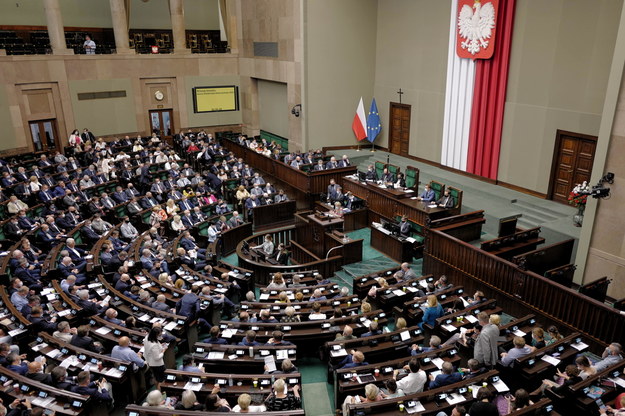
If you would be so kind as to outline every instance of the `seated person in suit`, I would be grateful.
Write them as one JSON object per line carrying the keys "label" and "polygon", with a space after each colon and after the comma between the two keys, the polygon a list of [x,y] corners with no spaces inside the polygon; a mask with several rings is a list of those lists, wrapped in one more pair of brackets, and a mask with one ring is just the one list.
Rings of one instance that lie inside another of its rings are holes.
{"label": "seated person in suit", "polygon": [[381,180],[383,184],[389,187],[392,187],[395,181],[395,175],[391,172],[389,172],[388,168],[384,168],[382,178]]}
{"label": "seated person in suit", "polygon": [[77,332],[72,338],[70,344],[83,349],[96,353],[101,354],[104,350],[101,344],[93,341],[93,339],[89,335],[90,326],[85,325],[78,327]]}
{"label": "seated person in suit", "polygon": [[211,344],[228,344],[228,341],[225,339],[220,337],[220,329],[218,326],[214,326],[210,329],[209,333],[209,337],[201,341],[201,342]]}
{"label": "seated person in suit", "polygon": [[405,188],[406,186],[405,178],[404,174],[400,172],[399,174],[398,172],[397,178],[394,184],[394,188]]}
{"label": "seated person in suit", "polygon": [[89,371],[81,371],[76,378],[77,385],[72,388],[72,392],[79,394],[90,396],[92,400],[109,403],[113,400],[110,395],[111,387],[109,383],[103,378],[93,382],[91,382],[91,376]]}
{"label": "seated person in suit", "polygon": [[423,353],[434,351],[439,349],[442,341],[441,338],[433,334],[430,338],[428,347],[423,347],[416,344],[412,344],[409,348],[410,354],[413,356]]}
{"label": "seated person in suit", "polygon": [[28,369],[26,375],[29,379],[37,381],[46,384],[51,384],[52,380],[51,375],[43,372],[43,363],[36,361],[28,363],[27,368]]}
{"label": "seated person in suit", "polygon": [[531,353],[531,347],[527,346],[524,338],[518,336],[513,339],[513,343],[514,347],[507,352],[501,353],[501,364],[506,367],[513,367],[515,360],[523,357]]}
{"label": "seated person in suit", "polygon": [[15,353],[11,353],[6,357],[7,364],[6,368],[11,371],[12,371],[21,375],[26,375],[28,369],[27,365],[29,364],[25,361],[22,361],[21,356]]}
{"label": "seated person in suit", "polygon": [[322,159],[319,159],[313,169],[315,171],[321,171],[325,170],[325,167]]}
{"label": "seated person in suit", "polygon": [[449,189],[445,189],[444,195],[437,201],[437,205],[442,208],[451,208],[455,207],[456,203],[454,197],[450,195],[450,193]]}
{"label": "seated person in suit", "polygon": [[450,362],[444,362],[441,369],[443,373],[433,377],[431,374],[429,377],[430,381],[429,386],[430,389],[433,389],[451,384],[458,382],[462,380],[462,374],[456,371],[454,371],[453,366]]}
{"label": "seated person in suit", "polygon": [[274,258],[278,264],[287,265],[289,260],[290,254],[283,243],[280,243],[277,248],[273,256]]}
{"label": "seated person in suit", "polygon": [[293,345],[292,343],[283,339],[284,335],[284,333],[278,330],[272,332],[272,338],[270,338],[266,344],[266,345],[271,346],[273,346]]}
{"label": "seated person in suit", "polygon": [[337,368],[353,368],[369,364],[365,360],[364,354],[360,351],[356,351],[352,350],[350,355],[349,353],[338,365]]}
{"label": "seated person in suit", "polygon": [[243,346],[258,346],[262,345],[262,344],[255,340],[256,336],[256,332],[252,330],[248,330],[245,337],[242,341],[238,343],[238,345]]}
{"label": "seated person in suit", "polygon": [[369,331],[361,335],[361,339],[367,337],[381,334],[382,332],[383,331],[378,328],[378,322],[376,321],[371,321],[371,322],[369,326]]}
{"label": "seated person in suit", "polygon": [[375,181],[378,180],[377,172],[376,171],[373,165],[369,165],[366,172],[366,180],[371,180]]}
{"label": "seated person in suit", "polygon": [[435,192],[430,188],[429,184],[426,184],[422,193],[417,199],[422,201],[425,202],[429,202],[434,201],[435,197]]}
{"label": "seated person in suit", "polygon": [[189,355],[185,355],[182,359],[182,364],[179,368],[179,370],[189,372],[200,373],[204,372],[203,369],[195,364],[193,356]]}

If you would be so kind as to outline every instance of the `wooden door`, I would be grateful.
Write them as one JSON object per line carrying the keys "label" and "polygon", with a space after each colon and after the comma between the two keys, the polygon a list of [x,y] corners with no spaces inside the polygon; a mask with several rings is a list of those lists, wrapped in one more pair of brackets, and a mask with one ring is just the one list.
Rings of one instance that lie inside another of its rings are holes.
{"label": "wooden door", "polygon": [[594,159],[597,137],[564,131],[558,130],[557,133],[552,166],[552,170],[548,194],[548,198],[558,202],[568,203],[568,197],[572,189],[577,185],[585,181],[589,183]]}
{"label": "wooden door", "polygon": [[149,110],[151,132],[156,132],[159,137],[166,139],[171,139],[173,135],[174,130],[173,121],[173,112],[170,108],[166,110]]}
{"label": "wooden door", "polygon": [[410,129],[411,105],[390,102],[390,125],[391,125],[389,141],[389,152],[405,156],[407,156],[409,151],[409,137]]}
{"label": "wooden door", "polygon": [[57,132],[56,123],[56,119],[49,119],[47,120],[43,120],[29,121],[29,125],[33,147],[35,152],[51,152],[59,149],[59,140]]}

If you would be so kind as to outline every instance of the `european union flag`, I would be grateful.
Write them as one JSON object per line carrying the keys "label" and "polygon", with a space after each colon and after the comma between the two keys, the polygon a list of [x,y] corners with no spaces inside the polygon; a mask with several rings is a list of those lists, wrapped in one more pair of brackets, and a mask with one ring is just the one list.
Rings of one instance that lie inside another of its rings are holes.
{"label": "european union flag", "polygon": [[367,120],[367,139],[372,143],[380,132],[382,127],[375,98],[373,98],[368,115]]}

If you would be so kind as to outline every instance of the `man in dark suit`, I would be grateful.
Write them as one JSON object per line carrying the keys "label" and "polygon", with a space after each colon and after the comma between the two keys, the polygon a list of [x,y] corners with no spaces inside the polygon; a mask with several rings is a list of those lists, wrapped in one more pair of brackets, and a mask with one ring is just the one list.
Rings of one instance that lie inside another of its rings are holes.
{"label": "man in dark suit", "polygon": [[403,237],[410,237],[412,228],[410,223],[407,220],[407,218],[404,214],[401,219],[401,221],[399,225],[400,229],[400,235]]}
{"label": "man in dark suit", "polygon": [[[78,306],[82,308],[83,312],[86,316],[101,315],[108,308],[108,303],[102,302],[103,301],[96,302],[89,300],[89,293],[87,289],[82,289],[77,292],[79,298],[77,302]],[[77,335],[80,335],[80,331],[79,331]],[[88,327],[87,328],[87,335],[88,333]],[[84,333],[83,336],[87,336]]]}
{"label": "man in dark suit", "polygon": [[99,380],[92,382],[90,380],[91,376],[89,371],[81,371],[76,378],[77,385],[70,390],[75,393],[85,395],[98,402],[103,402],[108,404],[112,403],[113,400],[109,393],[110,386],[103,377]]}
{"label": "man in dark suit", "polygon": [[200,300],[198,296],[199,290],[200,292],[200,287],[196,285],[193,285],[190,292],[186,293],[176,304],[176,313],[179,315],[186,316],[190,321],[195,319],[198,315],[200,310]]}
{"label": "man in dark suit", "polygon": [[113,193],[112,198],[119,204],[124,203],[128,201],[128,197],[121,186],[117,186],[116,188],[116,192]]}
{"label": "man in dark suit", "polygon": [[25,211],[24,210],[20,210],[19,212],[18,210],[18,224],[21,229],[26,230],[30,230],[38,224],[27,216]]}
{"label": "man in dark suit", "polygon": [[17,217],[12,217],[7,223],[4,228],[6,234],[9,239],[17,241],[21,238],[24,232],[19,225]]}
{"label": "man in dark suit", "polygon": [[145,196],[145,197],[140,200],[140,203],[143,208],[143,209],[147,209],[152,208],[160,203],[154,198],[154,197],[152,193],[148,191]]}
{"label": "man in dark suit", "polygon": [[183,232],[183,236],[180,240],[180,246],[187,251],[192,250],[196,250],[198,254],[197,257],[200,259],[205,259],[206,250],[200,247],[195,243],[195,239],[191,235],[188,230]]}
{"label": "man in dark suit", "polygon": [[450,195],[450,193],[449,189],[445,189],[444,195],[437,201],[437,205],[440,207],[445,208],[451,208],[455,207],[456,203],[454,197]]}
{"label": "man in dark suit", "polygon": [[388,184],[392,185],[395,181],[395,175],[386,168],[384,168],[382,177],[382,181],[384,184]]}
{"label": "man in dark suit", "polygon": [[32,323],[31,328],[35,334],[42,331],[51,334],[56,330],[57,326],[56,321],[56,317],[49,320],[43,316],[43,311],[41,306],[35,306],[31,308],[30,316],[26,317]]}
{"label": "man in dark suit", "polygon": [[80,229],[81,233],[81,235],[91,243],[98,241],[100,237],[91,226],[91,222],[90,220],[86,220],[84,224]]}
{"label": "man in dark suit", "polygon": [[438,375],[434,378],[431,374],[429,377],[430,378],[429,389],[433,389],[451,384],[458,382],[462,380],[462,375],[458,372],[454,372],[452,363],[448,362],[444,362],[441,369],[443,373]]}

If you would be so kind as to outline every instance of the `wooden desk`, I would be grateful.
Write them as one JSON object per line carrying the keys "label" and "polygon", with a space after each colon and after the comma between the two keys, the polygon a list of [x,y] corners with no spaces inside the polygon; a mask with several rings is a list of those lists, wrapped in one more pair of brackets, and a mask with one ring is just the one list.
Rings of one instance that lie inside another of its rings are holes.
{"label": "wooden desk", "polygon": [[451,215],[451,210],[437,207],[429,208],[427,203],[421,201],[404,198],[405,199],[395,199],[389,197],[389,189],[383,189],[375,185],[371,186],[366,183],[362,183],[346,177],[342,179],[344,193],[350,191],[358,197],[367,201],[369,212],[369,221],[379,221],[380,217],[391,218],[395,218],[395,215],[405,215],[411,220],[422,226],[426,225],[428,219],[433,220],[446,217]]}
{"label": "wooden desk", "polygon": [[[292,224],[294,220],[294,215],[296,211],[296,200],[290,200],[284,202],[266,205],[263,205],[253,208],[252,222],[255,230],[271,228],[275,228],[286,225]],[[247,208],[245,212],[247,215]]]}
{"label": "wooden desk", "polygon": [[[205,416],[219,416],[223,415],[223,412],[189,411],[152,407],[147,407],[135,404],[126,406],[126,415],[129,416],[196,416],[200,415]],[[251,412],[246,414],[250,416],[265,416],[269,415],[284,416],[305,416],[303,408],[298,410],[270,412]]]}
{"label": "wooden desk", "polygon": [[[241,157],[251,166],[277,178],[298,189],[303,190],[310,195],[316,195],[326,192],[331,179],[335,179],[336,183],[340,183],[343,176],[355,173],[357,170],[357,166],[352,166],[327,170],[307,172],[293,168],[281,161],[270,158],[256,152],[231,140],[222,140],[222,146],[228,151],[232,151],[237,157]],[[312,207],[312,199],[310,202]]]}
{"label": "wooden desk", "polygon": [[390,234],[386,234],[375,227],[371,227],[371,246],[381,252],[387,255],[400,263],[412,261],[414,244],[406,240],[401,240],[397,237]]}
{"label": "wooden desk", "polygon": [[[361,209],[345,212],[343,217],[344,225],[344,231],[348,232],[360,229],[368,226],[369,223],[368,220],[367,208],[363,208]],[[315,201],[315,209],[320,211],[325,212],[332,210],[333,208],[330,204],[319,201]]]}

